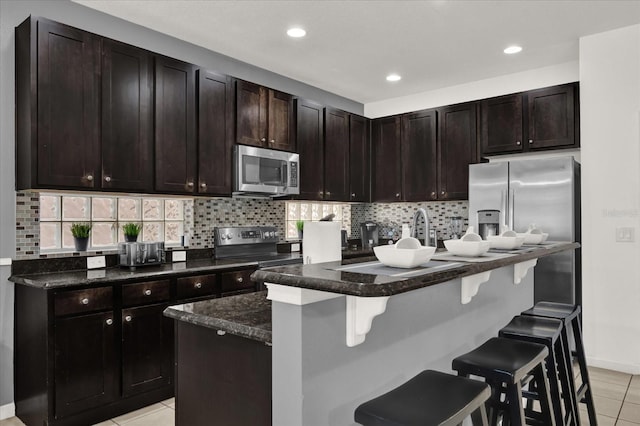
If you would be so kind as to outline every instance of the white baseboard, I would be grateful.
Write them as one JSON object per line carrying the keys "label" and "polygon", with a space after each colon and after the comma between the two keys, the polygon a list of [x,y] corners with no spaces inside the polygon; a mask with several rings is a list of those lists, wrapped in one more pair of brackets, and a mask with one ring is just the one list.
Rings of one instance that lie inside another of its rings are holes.
{"label": "white baseboard", "polygon": [[599,368],[607,369],[635,375],[640,374],[640,365],[632,365],[615,362],[599,359],[592,358],[587,356],[587,365]]}
{"label": "white baseboard", "polygon": [[6,419],[10,418],[15,416],[15,405],[13,402],[11,403],[0,406],[0,421]]}

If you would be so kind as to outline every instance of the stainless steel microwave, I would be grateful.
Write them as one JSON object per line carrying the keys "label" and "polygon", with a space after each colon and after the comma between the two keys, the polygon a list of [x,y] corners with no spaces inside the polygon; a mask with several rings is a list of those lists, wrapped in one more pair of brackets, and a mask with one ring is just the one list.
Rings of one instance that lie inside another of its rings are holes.
{"label": "stainless steel microwave", "polygon": [[234,145],[234,173],[233,196],[248,196],[275,197],[299,194],[299,154],[295,153],[274,150],[242,145]]}

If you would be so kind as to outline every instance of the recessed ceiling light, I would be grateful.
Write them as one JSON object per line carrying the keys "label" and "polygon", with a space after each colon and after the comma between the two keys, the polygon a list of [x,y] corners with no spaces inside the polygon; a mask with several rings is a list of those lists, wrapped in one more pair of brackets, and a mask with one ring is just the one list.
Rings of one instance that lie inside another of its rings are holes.
{"label": "recessed ceiling light", "polygon": [[396,74],[391,74],[386,77],[386,79],[387,81],[394,82],[401,80],[402,77],[400,75]]}
{"label": "recessed ceiling light", "polygon": [[287,35],[294,38],[298,38],[303,37],[306,35],[306,31],[303,29],[298,27],[294,27],[287,30]]}
{"label": "recessed ceiling light", "polygon": [[523,50],[521,46],[513,45],[504,49],[504,53],[507,54],[513,54],[518,53]]}

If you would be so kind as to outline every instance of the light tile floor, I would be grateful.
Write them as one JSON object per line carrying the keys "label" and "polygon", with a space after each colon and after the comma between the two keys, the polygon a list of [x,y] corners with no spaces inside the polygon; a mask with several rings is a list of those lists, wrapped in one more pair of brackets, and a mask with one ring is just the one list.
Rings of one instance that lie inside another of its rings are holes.
{"label": "light tile floor", "polygon": [[[591,367],[589,370],[599,426],[640,426],[640,375],[631,375],[614,371]],[[131,426],[175,426],[175,402],[173,398],[162,402],[151,405],[101,423],[95,426],[112,426],[116,425]],[[18,418],[14,417],[0,422],[0,426],[25,426]],[[583,425],[589,425],[586,406],[580,403],[581,420]]]}

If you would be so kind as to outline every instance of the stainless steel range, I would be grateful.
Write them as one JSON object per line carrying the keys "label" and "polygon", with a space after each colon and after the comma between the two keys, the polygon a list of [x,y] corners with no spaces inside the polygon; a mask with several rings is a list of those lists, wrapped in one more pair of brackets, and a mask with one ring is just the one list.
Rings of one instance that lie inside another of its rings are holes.
{"label": "stainless steel range", "polygon": [[277,244],[279,240],[279,233],[276,227],[270,226],[246,226],[244,227],[220,227],[214,228],[215,250],[214,255],[216,259],[238,259],[244,261],[256,261],[260,268],[293,264],[302,264],[302,256],[298,253],[277,253]]}

